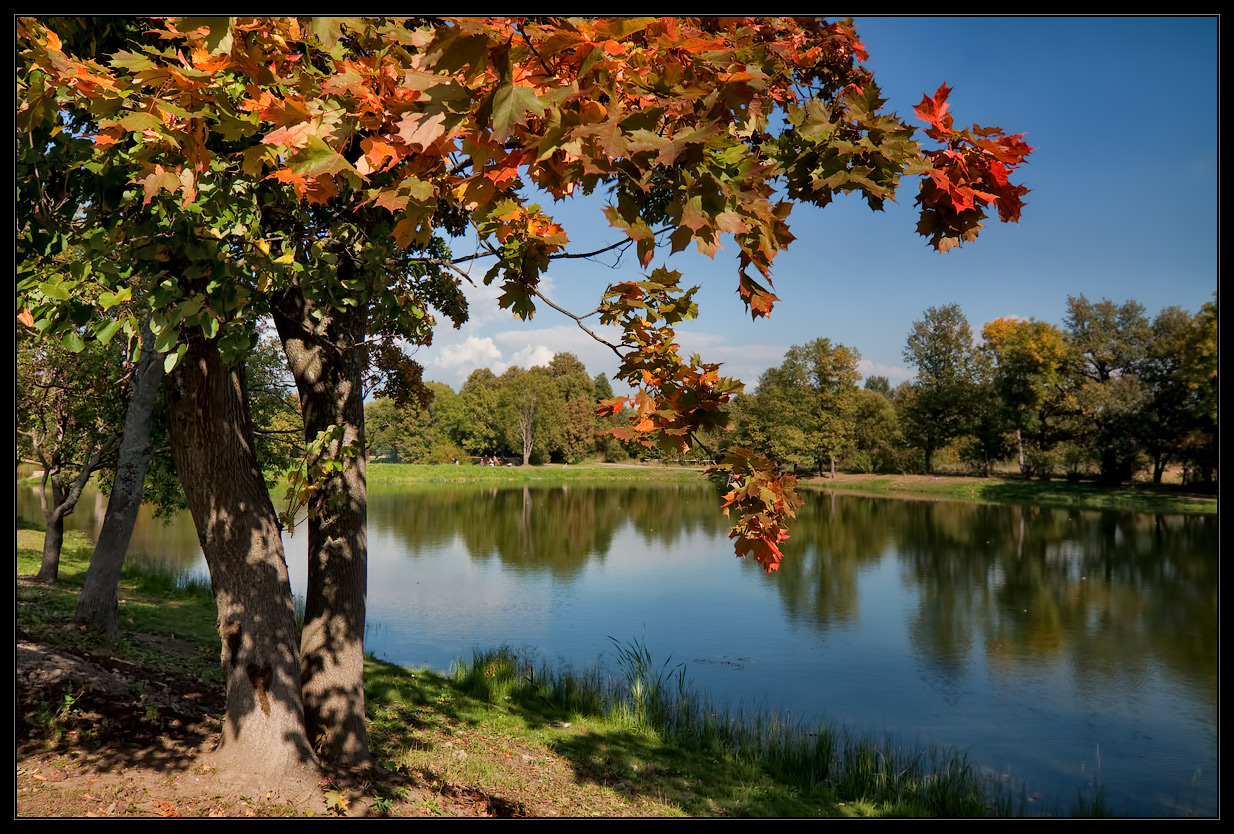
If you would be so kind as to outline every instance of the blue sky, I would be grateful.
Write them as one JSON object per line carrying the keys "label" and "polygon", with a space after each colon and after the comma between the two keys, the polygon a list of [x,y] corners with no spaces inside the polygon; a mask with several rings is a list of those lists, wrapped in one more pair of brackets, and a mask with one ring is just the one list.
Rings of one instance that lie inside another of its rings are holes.
{"label": "blue sky", "polygon": [[[945,254],[936,254],[914,230],[916,181],[907,179],[898,202],[875,214],[858,197],[843,198],[824,209],[798,207],[789,220],[797,240],[774,262],[774,289],[781,299],[771,318],[752,322],[736,294],[736,246],[730,240],[714,260],[690,252],[656,257],[652,265],[681,270],[687,283],[700,285],[700,318],[678,329],[685,352],[696,350],[753,389],[761,372],[779,363],[788,347],[823,337],[859,350],[864,375],[883,374],[895,384],[913,375],[901,356],[908,332],[928,307],[958,302],[975,333],[992,318],[1012,315],[1062,324],[1068,295],[1140,301],[1151,315],[1172,304],[1193,312],[1212,297],[1218,286],[1218,20],[1214,17],[1108,17],[1072,18],[879,17],[855,19],[888,109],[917,125],[911,107],[943,82],[953,89],[949,102],[957,124],[999,125],[1036,148],[1018,178],[1032,190],[1018,225],[989,220],[978,241]],[[417,353],[427,376],[458,389],[473,368],[542,365],[557,351],[575,352],[592,372],[613,376],[617,362],[611,351],[587,338],[572,322],[546,307],[525,324],[496,308],[496,288],[469,290],[473,320],[460,331],[440,327],[434,345]],[[641,271],[631,254],[615,269],[585,261],[555,262],[542,285],[551,299],[576,312],[593,310],[606,284],[638,277]],[[545,205],[566,229],[575,252],[618,240],[593,201]],[[455,241],[455,254],[468,254],[470,243]]]}

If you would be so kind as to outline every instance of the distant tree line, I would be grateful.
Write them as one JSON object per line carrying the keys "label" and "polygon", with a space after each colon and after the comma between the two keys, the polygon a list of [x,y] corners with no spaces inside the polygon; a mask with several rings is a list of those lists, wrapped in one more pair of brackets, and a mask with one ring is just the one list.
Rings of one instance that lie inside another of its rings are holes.
{"label": "distant tree line", "polygon": [[458,392],[440,382],[426,382],[420,396],[400,403],[391,397],[378,397],[365,405],[366,437],[370,459],[412,463],[467,463],[484,458],[535,465],[554,461],[569,464],[600,455],[607,460],[625,460],[630,454],[628,447],[603,431],[621,424],[620,414],[602,419],[595,414],[599,401],[613,397],[611,385],[603,373],[592,378],[575,354],[558,352],[548,365],[529,368],[511,367],[499,376],[487,369],[475,369]]}
{"label": "distant tree line", "polygon": [[1013,461],[1025,478],[1094,477],[1109,485],[1124,482],[1145,471],[1158,483],[1169,466],[1181,467],[1184,483],[1213,487],[1217,474],[1218,357],[1216,298],[1194,314],[1169,306],[1151,320],[1140,303],[1091,302],[1082,295],[1070,298],[1063,325],[1005,317],[986,323],[978,341],[957,304],[928,309],[909,333],[903,355],[917,376],[893,389],[885,377],[872,376],[859,388],[858,351],[823,338],[789,349],[782,364],[763,373],[754,392],[739,397],[734,404],[735,430],[722,443],[751,448],[796,471],[834,473],[837,467],[863,472],[931,472],[942,459],[987,476],[997,462]]}

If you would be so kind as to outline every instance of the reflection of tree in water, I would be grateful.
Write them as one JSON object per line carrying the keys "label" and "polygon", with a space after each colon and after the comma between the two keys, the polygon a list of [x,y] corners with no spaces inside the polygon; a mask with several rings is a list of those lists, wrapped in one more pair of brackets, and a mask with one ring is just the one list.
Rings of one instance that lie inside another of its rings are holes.
{"label": "reflection of tree in water", "polygon": [[479,488],[380,495],[370,499],[370,517],[379,516],[407,545],[406,555],[414,557],[427,548],[439,547],[460,538],[473,559],[497,558],[505,565],[524,571],[546,571],[563,578],[575,575],[592,558],[603,560],[610,550],[615,533],[627,522],[644,538],[648,547],[669,548],[681,537],[700,527],[714,533],[725,523],[709,486],[692,484],[657,487],[591,487],[572,485],[551,488],[529,487],[506,489]]}
{"label": "reflection of tree in water", "polygon": [[794,620],[808,623],[822,631],[832,623],[854,621],[858,613],[857,579],[861,566],[877,563],[889,542],[891,526],[890,516],[897,502],[854,496],[802,491],[804,503],[791,527],[791,537],[782,549],[785,555],[778,570],[775,584],[788,615]]}
{"label": "reflection of tree in water", "polygon": [[919,609],[910,626],[914,643],[922,656],[951,669],[963,663],[974,640],[981,640],[991,666],[1004,669],[1044,665],[1064,656],[1081,686],[1085,678],[1138,680],[1156,662],[1194,688],[1203,687],[1215,706],[1218,623],[1216,517],[1063,510],[924,502],[900,504],[907,516],[898,539],[906,580],[919,588]]}

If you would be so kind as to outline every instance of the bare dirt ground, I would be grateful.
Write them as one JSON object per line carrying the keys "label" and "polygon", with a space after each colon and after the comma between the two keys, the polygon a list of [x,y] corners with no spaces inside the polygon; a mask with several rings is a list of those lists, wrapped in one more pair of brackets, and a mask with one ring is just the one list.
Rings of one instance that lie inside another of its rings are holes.
{"label": "bare dirt ground", "polygon": [[[271,786],[267,781],[226,781],[210,767],[209,753],[218,744],[223,693],[204,688],[198,680],[162,672],[141,664],[75,648],[70,625],[44,643],[19,630],[16,636],[16,817],[141,817],[390,816],[494,817],[659,816],[666,809],[605,774],[581,774],[573,764],[538,745],[449,720],[417,731],[419,743],[442,753],[485,763],[490,779],[482,784],[457,781],[449,766],[413,773],[405,769],[334,775],[309,784]],[[155,653],[200,652],[191,644],[168,637],[129,634]]]}
{"label": "bare dirt ground", "polygon": [[[220,693],[204,691],[196,681],[167,675],[123,660],[75,653],[18,634],[16,649],[16,815],[22,817],[241,817],[283,815],[524,816],[529,812],[516,800],[489,797],[480,791],[441,786],[432,791],[407,774],[387,773],[380,777],[384,786],[398,786],[405,799],[374,809],[374,791],[361,780],[322,781],[317,790],[280,791],[257,784],[223,783],[210,771],[207,754],[217,744],[223,705]],[[165,652],[196,651],[193,646],[163,637],[148,636],[151,647]]]}

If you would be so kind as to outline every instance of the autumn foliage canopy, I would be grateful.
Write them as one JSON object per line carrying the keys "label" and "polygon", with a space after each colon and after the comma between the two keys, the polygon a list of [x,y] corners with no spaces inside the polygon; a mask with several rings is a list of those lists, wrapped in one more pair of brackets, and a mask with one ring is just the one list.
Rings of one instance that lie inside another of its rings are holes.
{"label": "autumn foliage canopy", "polygon": [[[18,20],[18,130],[29,137],[55,123],[64,110],[88,111],[95,126],[89,163],[114,173],[122,185],[114,205],[183,222],[235,265],[225,286],[199,287],[191,297],[169,290],[150,298],[168,351],[190,327],[217,338],[305,265],[306,256],[253,217],[228,216],[221,195],[235,202],[275,192],[318,212],[387,217],[385,243],[423,252],[446,216],[466,215],[496,260],[483,280],[501,284],[500,304],[527,318],[537,310],[540,276],[569,246],[567,226],[533,202],[533,188],[555,200],[607,190],[606,218],[633,248],[647,273],[642,280],[614,283],[599,302],[601,320],[622,328],[620,377],[638,392],[603,404],[606,411],[633,414],[620,436],[679,450],[690,449],[700,428],[726,425],[725,405],[741,386],[698,357],[681,358],[672,328],[698,311],[677,273],[651,266],[659,246],[714,255],[727,234],[738,248],[737,289],[752,316],[768,316],[778,299],[772,290],[772,261],[793,239],[788,220],[797,202],[823,207],[838,194],[857,192],[876,210],[894,196],[902,175],[921,175],[919,232],[940,252],[975,239],[990,205],[1002,221],[1018,220],[1027,189],[1009,180],[1032,148],[997,128],[955,129],[944,85],[914,108],[936,149],[922,149],[914,128],[886,112],[853,24],[808,18],[180,18],[149,18],[143,44],[95,59],[73,56],[53,31],[34,18]],[[716,465],[728,481],[723,508],[733,517],[737,551],[775,570],[797,499],[793,479],[752,454],[738,453]],[[100,274],[18,280],[19,318],[27,325],[96,336],[135,332],[132,318],[65,319],[65,300],[96,279],[92,302],[99,310],[121,290]],[[400,307],[408,329],[431,319],[424,299],[405,293],[366,295],[366,302]],[[158,265],[158,240],[143,251]],[[360,236],[349,246],[386,245]],[[132,232],[116,227],[110,247]]]}

